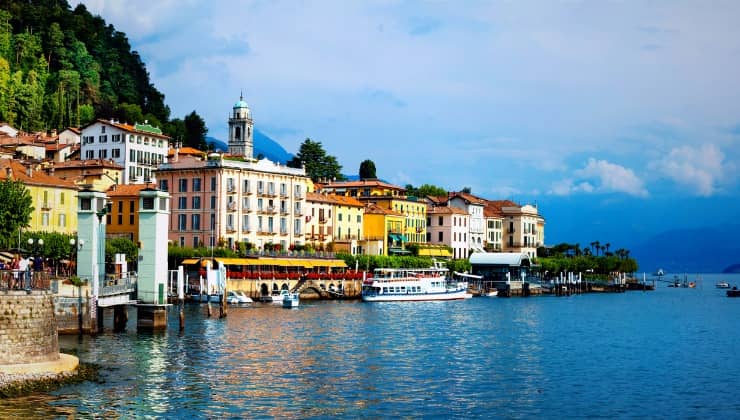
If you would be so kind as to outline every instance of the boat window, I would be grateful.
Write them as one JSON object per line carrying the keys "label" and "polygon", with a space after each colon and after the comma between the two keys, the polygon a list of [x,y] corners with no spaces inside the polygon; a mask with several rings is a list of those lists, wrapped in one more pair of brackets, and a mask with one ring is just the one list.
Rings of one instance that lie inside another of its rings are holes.
{"label": "boat window", "polygon": [[382,289],[383,293],[387,293],[388,292],[388,288],[387,287],[383,287]]}
{"label": "boat window", "polygon": [[403,286],[399,289],[401,289],[401,293],[404,293],[406,291],[406,287],[404,286]]}

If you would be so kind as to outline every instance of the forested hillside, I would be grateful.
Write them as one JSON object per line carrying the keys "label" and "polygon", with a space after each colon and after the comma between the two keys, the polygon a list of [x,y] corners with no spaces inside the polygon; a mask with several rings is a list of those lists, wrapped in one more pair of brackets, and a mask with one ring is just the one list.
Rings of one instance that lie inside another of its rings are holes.
{"label": "forested hillside", "polygon": [[180,127],[169,127],[170,109],[165,105],[164,95],[151,84],[146,67],[137,53],[131,50],[126,35],[105,22],[102,18],[91,15],[82,4],[71,10],[66,0],[48,0],[16,1],[0,0],[0,120],[27,132],[65,128],[69,126],[83,126],[96,118],[116,118],[123,122],[142,122],[146,119],[168,132],[183,134],[183,120],[173,122]]}

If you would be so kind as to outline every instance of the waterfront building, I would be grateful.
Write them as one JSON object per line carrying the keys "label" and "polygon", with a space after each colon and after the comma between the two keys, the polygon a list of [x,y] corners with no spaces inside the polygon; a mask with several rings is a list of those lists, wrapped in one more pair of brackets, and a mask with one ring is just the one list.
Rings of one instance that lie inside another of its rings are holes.
{"label": "waterfront building", "polygon": [[400,235],[394,239],[402,240],[402,242],[421,243],[426,243],[426,205],[424,201],[411,196],[407,196],[404,188],[375,179],[365,179],[367,180],[335,182],[322,186],[322,192],[334,193],[338,195],[343,195],[356,198],[362,202],[375,204],[381,207],[404,215],[403,229]]}
{"label": "waterfront building", "polygon": [[249,243],[262,250],[265,244],[279,245],[281,249],[287,249],[291,245],[302,245],[304,241],[304,232],[303,212],[308,181],[304,169],[291,168],[274,163],[266,159],[257,161],[231,157],[213,153],[205,160],[186,155],[175,161],[161,165],[157,172],[159,190],[170,192],[171,202],[169,239],[180,246],[216,246],[219,242],[235,249],[237,243]]}
{"label": "waterfront building", "polygon": [[504,252],[523,253],[527,255],[531,258],[536,258],[536,249],[544,244],[544,228],[545,220],[540,214],[539,216],[537,207],[529,204],[522,206],[508,200],[489,201],[491,207],[500,209],[501,214],[503,218],[503,240],[502,247]]}
{"label": "waterfront building", "polygon": [[113,184],[106,192],[108,199],[111,203],[110,210],[106,216],[106,238],[113,238],[120,237],[128,239],[135,243],[139,243],[139,214],[138,214],[141,192],[147,188],[151,189],[155,187],[153,184],[127,184],[119,185]]}
{"label": "waterfront building", "polygon": [[332,215],[333,205],[333,201],[328,194],[322,194],[309,191],[306,195],[306,206],[305,225],[306,233],[305,237],[306,243],[311,244],[314,249],[319,250],[325,249],[327,245],[334,240],[333,233],[333,219]]}
{"label": "waterfront building", "polygon": [[427,242],[431,244],[445,245],[452,248],[452,258],[459,259],[468,258],[468,247],[469,215],[463,210],[457,207],[439,206],[430,206],[427,211]]}
{"label": "waterfront building", "polygon": [[484,242],[484,249],[488,252],[503,252],[503,220],[504,218],[500,208],[493,205],[487,199],[484,209],[484,221],[486,228],[486,238]]}
{"label": "waterfront building", "polygon": [[54,232],[66,234],[72,234],[77,231],[77,207],[76,196],[79,189],[74,183],[46,173],[35,167],[39,165],[24,165],[17,160],[0,159],[0,180],[19,180],[25,185],[31,196],[33,209],[27,230],[32,231]]}
{"label": "waterfront building", "polygon": [[485,200],[468,193],[462,192],[449,192],[448,206],[459,208],[463,210],[469,215],[468,248],[470,251],[479,252],[483,251],[485,235],[484,212]]}
{"label": "waterfront building", "polygon": [[1,123],[0,124],[0,133],[4,133],[6,135],[10,137],[16,137],[19,131],[20,130],[16,129],[7,123],[3,122]]}
{"label": "waterfront building", "polygon": [[169,137],[163,134],[160,129],[151,125],[146,121],[142,124],[126,124],[113,120],[104,120],[100,119],[82,128],[81,135],[80,159],[84,160],[101,159],[110,159],[123,167],[123,176],[120,182],[125,184],[153,182],[153,173],[159,164],[165,163],[169,148]]}
{"label": "waterfront building", "polygon": [[123,177],[123,167],[112,160],[96,159],[89,160],[70,160],[62,162],[55,162],[45,168],[47,173],[72,182],[81,187],[86,186],[97,191],[106,191],[113,185],[120,184]]}
{"label": "waterfront building", "polygon": [[361,241],[360,253],[370,255],[408,254],[404,247],[404,243],[407,242],[403,232],[405,220],[404,214],[396,211],[384,208],[372,203],[365,203],[364,212],[363,235],[365,240]]}

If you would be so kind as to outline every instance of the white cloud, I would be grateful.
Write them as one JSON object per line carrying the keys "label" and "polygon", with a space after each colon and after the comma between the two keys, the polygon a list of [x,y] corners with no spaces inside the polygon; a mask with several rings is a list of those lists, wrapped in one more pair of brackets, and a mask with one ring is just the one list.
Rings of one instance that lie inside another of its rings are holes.
{"label": "white cloud", "polygon": [[624,193],[635,196],[642,197],[649,196],[643,182],[632,170],[605,160],[590,158],[584,168],[574,171],[574,177],[561,180],[552,184],[549,193],[555,195],[567,195],[577,193]]}
{"label": "white cloud", "polygon": [[700,147],[685,146],[673,148],[667,156],[651,164],[650,167],[677,183],[687,187],[695,194],[702,196],[711,196],[719,190],[722,183],[734,179],[735,166],[729,162],[725,162],[725,155],[716,145],[708,144]]}

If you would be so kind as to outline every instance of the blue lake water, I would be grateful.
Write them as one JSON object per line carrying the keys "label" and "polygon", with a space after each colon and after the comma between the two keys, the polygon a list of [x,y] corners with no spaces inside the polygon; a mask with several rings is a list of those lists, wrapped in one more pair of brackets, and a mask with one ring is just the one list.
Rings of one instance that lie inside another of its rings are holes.
{"label": "blue lake water", "polygon": [[61,350],[76,353],[83,361],[101,365],[101,383],[88,382],[22,398],[0,400],[0,415],[59,417],[251,417],[479,417],[552,418],[601,417],[740,418],[740,402],[735,394],[740,387],[740,334],[736,323],[740,316],[740,298],[729,298],[713,285],[721,278],[740,287],[739,275],[701,275],[697,289],[675,289],[660,283],[655,291],[581,295],[568,297],[480,298],[451,302],[383,303],[303,301],[297,310],[258,304],[243,308],[230,308],[227,319],[205,318],[205,306],[186,305],[186,331],[179,333],[177,311],[170,311],[169,330],[161,334],[136,334],[133,318],[126,333],[106,332],[95,337],[61,336]]}

